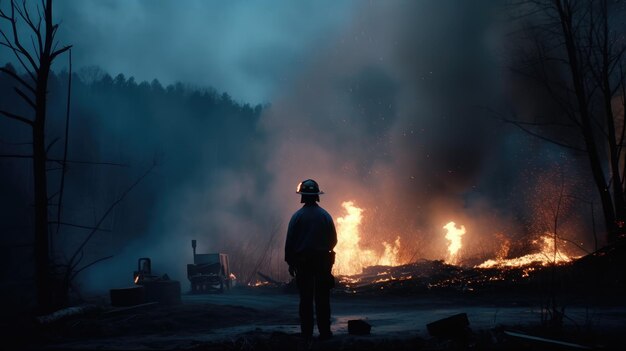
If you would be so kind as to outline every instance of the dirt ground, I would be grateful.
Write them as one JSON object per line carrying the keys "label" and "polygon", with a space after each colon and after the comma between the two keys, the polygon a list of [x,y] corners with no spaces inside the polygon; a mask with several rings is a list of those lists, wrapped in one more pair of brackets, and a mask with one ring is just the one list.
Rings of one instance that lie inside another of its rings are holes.
{"label": "dirt ground", "polygon": [[[619,349],[626,346],[620,334],[626,331],[626,304],[614,302],[619,299],[589,299],[578,297],[561,297],[559,306],[565,307],[562,327],[548,328],[541,325],[543,297],[511,294],[471,294],[454,292],[402,295],[359,296],[335,294],[332,300],[334,338],[328,341],[314,340],[311,345],[305,345],[299,336],[298,297],[294,294],[287,294],[278,289],[260,288],[238,288],[223,294],[201,295],[183,295],[182,304],[173,306],[150,305],[143,308],[120,311],[107,307],[84,316],[68,318],[44,327],[25,321],[2,325],[5,341],[14,349],[79,350],[106,349],[120,350],[167,349],[219,350],[296,350],[309,348],[315,350],[426,350],[481,349],[505,350],[514,349],[576,349],[575,347],[521,339],[505,334],[510,331],[558,340],[598,349]],[[467,313],[471,328],[460,340],[430,337],[426,327],[428,323],[462,312]],[[348,334],[347,321],[360,318],[372,325],[371,335],[356,336]]]}

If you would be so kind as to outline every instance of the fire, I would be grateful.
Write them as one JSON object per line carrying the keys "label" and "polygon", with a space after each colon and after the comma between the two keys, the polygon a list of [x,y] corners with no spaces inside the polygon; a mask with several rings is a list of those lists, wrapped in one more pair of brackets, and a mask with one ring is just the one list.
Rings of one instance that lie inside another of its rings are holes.
{"label": "fire", "polygon": [[496,260],[501,260],[505,259],[508,255],[510,248],[510,240],[506,238],[503,234],[497,232],[496,237],[501,241],[503,241],[503,243],[496,255]]}
{"label": "fire", "polygon": [[[382,242],[382,248],[378,251],[362,247],[360,228],[365,210],[359,207],[352,200],[341,203],[346,214],[336,219],[338,242],[335,248],[336,256],[333,274],[343,276],[341,281],[348,286],[358,283],[361,277],[353,277],[352,281],[345,276],[353,276],[363,274],[364,268],[377,265],[386,266],[398,266],[408,263],[400,260],[401,241],[399,235],[394,242]],[[503,234],[499,233],[495,235],[502,243],[501,248],[494,254],[495,258],[487,260],[474,268],[502,268],[519,267],[524,268],[523,277],[529,276],[534,271],[537,264],[545,266],[552,264],[561,264],[570,262],[579,257],[568,255],[563,249],[567,241],[555,239],[554,234],[546,233],[533,242],[538,248],[537,252],[514,258],[508,258],[512,242]],[[455,265],[459,263],[463,245],[462,239],[466,232],[465,226],[451,221],[442,227],[445,231],[445,237],[448,242],[446,264]],[[393,277],[383,276],[376,282],[384,282],[397,279]]]}
{"label": "fire", "polygon": [[[552,233],[546,233],[538,239],[531,242],[539,247],[539,251],[519,257],[511,258],[499,257],[496,259],[490,259],[476,266],[476,268],[495,268],[518,267],[522,267],[534,264],[539,264],[543,266],[547,266],[551,264],[562,264],[570,262],[580,256],[570,256],[564,252],[562,248],[566,241],[556,241]],[[509,241],[505,241],[504,245],[506,245],[508,250]]]}
{"label": "fire", "polygon": [[446,232],[445,238],[450,242],[448,246],[448,256],[445,262],[451,264],[456,264],[458,259],[458,253],[462,246],[462,237],[466,232],[466,228],[462,225],[458,229],[455,222],[451,221],[444,226],[443,229],[446,229],[447,233]]}
{"label": "fire", "polygon": [[361,274],[364,267],[379,265],[386,265],[393,266],[401,264],[398,255],[401,246],[399,237],[392,243],[383,242],[384,250],[383,254],[379,255],[372,250],[361,248],[360,242],[361,238],[359,229],[364,210],[356,206],[353,201],[347,201],[342,203],[342,207],[346,210],[346,215],[342,217],[338,217],[336,221],[337,226],[338,242],[335,248],[337,254],[333,271],[337,275],[350,275]]}
{"label": "fire", "polygon": [[401,264],[399,261],[398,256],[401,245],[400,242],[400,237],[398,236],[395,241],[393,245],[383,241],[383,245],[385,249],[382,257],[380,257],[378,264],[381,265],[392,266],[396,266]]}

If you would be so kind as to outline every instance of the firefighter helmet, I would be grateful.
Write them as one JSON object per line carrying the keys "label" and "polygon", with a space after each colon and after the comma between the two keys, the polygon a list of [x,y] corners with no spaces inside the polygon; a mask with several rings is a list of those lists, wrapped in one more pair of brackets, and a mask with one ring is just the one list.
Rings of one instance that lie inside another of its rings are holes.
{"label": "firefighter helmet", "polygon": [[303,181],[298,184],[296,193],[298,194],[305,195],[317,195],[324,194],[324,192],[320,191],[319,186],[317,182],[311,179],[308,179]]}

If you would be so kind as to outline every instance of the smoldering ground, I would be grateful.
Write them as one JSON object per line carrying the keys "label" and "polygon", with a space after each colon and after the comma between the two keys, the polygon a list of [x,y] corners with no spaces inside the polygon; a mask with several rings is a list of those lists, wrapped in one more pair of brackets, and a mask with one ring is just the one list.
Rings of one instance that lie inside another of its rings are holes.
{"label": "smoldering ground", "polygon": [[[128,170],[121,169],[107,180],[96,180],[99,169],[82,170],[95,177],[70,180],[77,184],[72,200],[86,199],[79,190],[91,189],[90,206],[98,214],[157,157],[157,168],[115,212],[106,229],[87,247],[86,254],[95,258],[109,253],[116,256],[91,268],[78,277],[83,288],[101,290],[130,283],[137,257],[152,257],[154,270],[185,282],[185,264],[192,261],[190,239],[198,239],[198,252],[229,252],[234,271],[243,280],[253,276],[255,268],[268,271],[280,279],[288,279],[282,257],[286,223],[300,204],[294,189],[299,181],[310,177],[319,181],[324,192],[322,203],[336,219],[344,214],[341,202],[351,200],[364,209],[363,246],[381,252],[383,241],[391,242],[400,235],[404,258],[444,259],[446,244],[441,227],[451,219],[468,227],[466,255],[497,250],[496,232],[521,240],[545,229],[531,228],[538,200],[528,196],[546,182],[559,184],[562,178],[549,176],[555,172],[577,180],[580,174],[576,158],[489,117],[480,106],[498,109],[507,104],[507,56],[501,46],[511,28],[504,20],[505,8],[492,2],[394,2],[359,3],[343,9],[342,21],[335,21],[322,36],[301,36],[291,32],[297,42],[311,39],[299,56],[276,55],[293,60],[265,96],[269,103],[252,119],[230,118],[217,124],[214,119],[193,119],[203,115],[196,106],[178,109],[158,97],[111,107],[111,94],[95,90],[74,100],[87,117],[80,128],[89,139],[74,138],[90,148],[82,156],[100,159],[113,159],[133,166]],[[182,45],[191,39],[176,35],[185,57],[213,57],[213,53]],[[272,52],[245,58],[265,70],[267,62],[278,60]],[[211,59],[188,61],[193,74],[213,65]],[[61,251],[71,252],[81,234],[69,234]],[[215,81],[228,82],[230,70],[224,69]],[[232,96],[261,96],[233,88]],[[232,112],[212,111],[210,115],[222,120]],[[111,67],[129,67],[125,75],[133,75],[138,63]],[[84,212],[66,212],[73,218],[84,218]],[[191,75],[186,73],[169,79],[187,80]],[[288,31],[290,19],[280,31]],[[211,39],[222,44],[221,37]]]}

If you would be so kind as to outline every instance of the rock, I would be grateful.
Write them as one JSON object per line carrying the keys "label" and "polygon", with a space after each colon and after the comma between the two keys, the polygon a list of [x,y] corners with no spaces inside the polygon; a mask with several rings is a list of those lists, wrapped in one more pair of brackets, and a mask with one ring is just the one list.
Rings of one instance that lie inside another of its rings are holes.
{"label": "rock", "polygon": [[370,334],[371,329],[371,325],[363,320],[349,320],[348,323],[348,333],[352,335],[365,335]]}
{"label": "rock", "polygon": [[444,338],[449,338],[451,339],[465,336],[467,334],[469,323],[469,321],[466,313],[461,313],[442,319],[438,320],[434,322],[427,324],[427,329],[430,335],[437,337]]}

